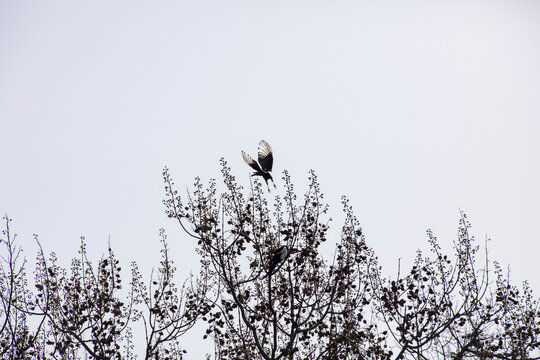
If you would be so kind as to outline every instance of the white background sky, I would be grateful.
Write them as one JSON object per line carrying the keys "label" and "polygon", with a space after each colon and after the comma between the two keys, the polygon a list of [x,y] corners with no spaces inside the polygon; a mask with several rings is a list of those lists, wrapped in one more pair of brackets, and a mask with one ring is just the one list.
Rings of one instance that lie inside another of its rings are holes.
{"label": "white background sky", "polygon": [[[349,196],[370,246],[374,248],[388,273],[395,273],[397,259],[412,260],[417,249],[427,249],[425,230],[431,227],[446,249],[456,237],[460,208],[470,216],[473,234],[482,242],[488,236],[491,257],[510,267],[516,284],[528,278],[539,295],[540,203],[540,1],[132,1],[0,1],[0,210],[14,219],[12,225],[32,265],[36,247],[31,235],[37,232],[46,252],[55,251],[65,266],[76,253],[81,235],[87,236],[89,254],[95,259],[105,252],[108,238],[126,270],[133,259],[148,271],[159,262],[158,228],[166,227],[180,279],[197,266],[192,243],[164,213],[161,169],[167,164],[181,191],[199,174],[203,180],[220,177],[218,159],[225,156],[240,182],[248,185],[250,170],[239,155],[242,149],[255,156],[259,140],[265,138],[274,148],[276,176],[288,168],[301,192],[306,187],[308,169],[316,170],[339,229],[339,196]],[[203,354],[197,334],[185,345],[197,359]]]}

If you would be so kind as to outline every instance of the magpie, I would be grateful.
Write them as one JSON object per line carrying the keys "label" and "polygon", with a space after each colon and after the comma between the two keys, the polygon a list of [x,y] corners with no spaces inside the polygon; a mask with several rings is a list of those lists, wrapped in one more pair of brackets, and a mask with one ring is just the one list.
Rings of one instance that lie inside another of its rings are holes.
{"label": "magpie", "polygon": [[287,257],[288,253],[288,247],[286,246],[280,246],[274,253],[270,263],[269,269],[267,273],[263,278],[265,278],[271,275],[277,265]]}
{"label": "magpie", "polygon": [[258,153],[258,163],[243,151],[241,152],[244,160],[247,164],[256,171],[250,176],[261,176],[265,181],[269,192],[268,180],[271,180],[275,189],[276,187],[272,175],[273,157],[272,148],[265,140],[261,140],[259,144]]}

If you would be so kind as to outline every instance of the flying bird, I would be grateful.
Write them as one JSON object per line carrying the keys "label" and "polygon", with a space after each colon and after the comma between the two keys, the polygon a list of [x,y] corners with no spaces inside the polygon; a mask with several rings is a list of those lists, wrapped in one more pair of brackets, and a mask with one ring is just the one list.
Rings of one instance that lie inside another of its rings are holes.
{"label": "flying bird", "polygon": [[258,155],[258,163],[243,151],[242,152],[242,156],[245,162],[256,171],[251,176],[261,176],[265,181],[269,192],[268,180],[271,180],[275,189],[276,187],[272,175],[273,155],[271,146],[265,141],[261,140],[259,144]]}
{"label": "flying bird", "polygon": [[263,279],[271,275],[277,265],[281,262],[287,257],[288,253],[288,247],[286,246],[280,246],[275,252],[271,260],[268,272],[267,273],[263,278]]}

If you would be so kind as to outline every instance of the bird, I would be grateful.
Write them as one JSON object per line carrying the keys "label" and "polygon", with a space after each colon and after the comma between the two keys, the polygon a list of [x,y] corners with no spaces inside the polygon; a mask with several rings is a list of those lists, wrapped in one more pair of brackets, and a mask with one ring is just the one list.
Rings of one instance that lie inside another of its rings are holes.
{"label": "bird", "polygon": [[259,144],[258,153],[258,163],[243,151],[241,152],[244,160],[249,166],[256,171],[250,176],[261,176],[265,181],[270,193],[270,189],[268,185],[268,180],[271,180],[275,189],[276,187],[272,175],[273,157],[272,148],[265,140],[261,140]]}
{"label": "bird", "polygon": [[288,247],[286,246],[280,246],[274,253],[271,260],[268,272],[267,273],[263,278],[263,279],[271,275],[277,265],[281,262],[287,257],[288,253]]}

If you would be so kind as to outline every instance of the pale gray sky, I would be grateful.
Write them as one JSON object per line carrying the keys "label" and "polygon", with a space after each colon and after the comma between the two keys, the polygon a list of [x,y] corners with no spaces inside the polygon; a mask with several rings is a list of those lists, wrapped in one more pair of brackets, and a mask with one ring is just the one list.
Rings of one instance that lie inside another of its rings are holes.
{"label": "pale gray sky", "polygon": [[[458,208],[468,213],[475,234],[481,241],[489,236],[491,257],[511,266],[515,283],[529,278],[538,296],[540,286],[538,259],[540,251],[540,1],[89,1],[0,1],[0,211],[14,218],[13,226],[29,257],[35,249],[31,234],[38,233],[46,251],[56,251],[64,265],[76,254],[80,235],[87,236],[89,253],[97,259],[106,249],[108,238],[126,268],[132,259],[148,270],[159,261],[158,228],[166,228],[181,278],[197,263],[192,244],[164,214],[161,169],[168,165],[181,191],[191,184],[195,176],[220,178],[218,159],[225,156],[241,183],[248,184],[250,170],[239,155],[242,149],[255,156],[259,140],[265,138],[274,148],[276,175],[288,168],[301,191],[306,186],[308,169],[316,169],[334,218],[339,219],[339,196],[348,195],[369,241],[389,273],[394,271],[399,257],[411,261],[417,248],[427,249],[425,230],[431,227],[447,249],[457,234]],[[198,339],[185,346],[197,354]]]}

